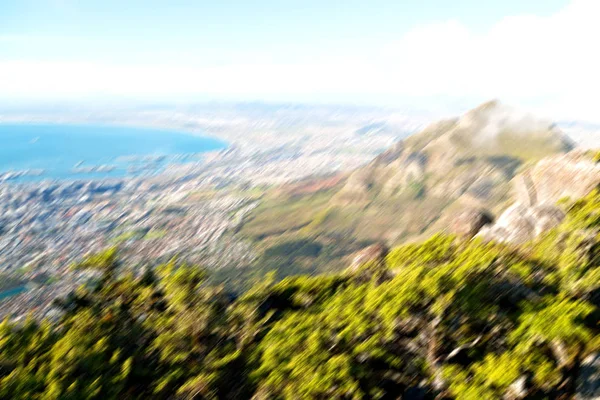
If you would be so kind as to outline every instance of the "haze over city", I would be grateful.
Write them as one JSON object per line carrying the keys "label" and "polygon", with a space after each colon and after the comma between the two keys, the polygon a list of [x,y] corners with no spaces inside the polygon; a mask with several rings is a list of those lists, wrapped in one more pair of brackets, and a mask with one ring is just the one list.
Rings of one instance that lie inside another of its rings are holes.
{"label": "haze over city", "polygon": [[596,76],[600,63],[595,47],[600,30],[595,17],[600,13],[600,4],[593,0],[510,1],[494,2],[471,0],[452,2],[433,0],[410,2],[378,0],[369,3],[358,1],[250,1],[192,2],[130,1],[126,6],[118,2],[37,1],[3,2],[0,23],[0,95],[3,102],[54,101],[208,101],[213,100],[359,104],[404,107],[452,114],[493,97],[561,119],[579,119],[597,122],[593,100],[600,89]]}

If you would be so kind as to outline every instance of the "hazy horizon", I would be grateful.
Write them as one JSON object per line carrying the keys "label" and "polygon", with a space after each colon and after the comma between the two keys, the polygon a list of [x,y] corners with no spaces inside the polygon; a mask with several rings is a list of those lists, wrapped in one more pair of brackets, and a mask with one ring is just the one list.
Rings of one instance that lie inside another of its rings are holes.
{"label": "hazy horizon", "polygon": [[595,78],[600,62],[592,48],[599,33],[596,21],[600,4],[592,0],[521,1],[485,2],[470,0],[448,4],[439,0],[400,3],[389,0],[337,2],[240,2],[129,2],[126,8],[116,1],[78,3],[73,1],[29,1],[2,5],[0,27],[0,107],[57,102],[107,103],[240,102],[287,102],[313,104],[353,104],[431,110],[435,113],[458,112],[493,98],[557,119],[598,121],[593,101],[600,88]]}

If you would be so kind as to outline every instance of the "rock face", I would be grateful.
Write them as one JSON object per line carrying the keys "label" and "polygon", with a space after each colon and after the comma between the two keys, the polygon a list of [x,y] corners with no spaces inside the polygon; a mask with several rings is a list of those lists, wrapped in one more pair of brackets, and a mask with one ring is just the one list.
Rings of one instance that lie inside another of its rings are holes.
{"label": "rock face", "polygon": [[484,226],[493,223],[493,215],[484,209],[470,208],[471,209],[466,209],[452,216],[450,229],[452,233],[462,237],[470,239],[478,233]]}
{"label": "rock face", "polygon": [[442,173],[453,166],[449,163],[454,159],[472,156],[491,158],[505,157],[523,160],[540,159],[548,155],[564,152],[573,149],[573,143],[550,121],[537,118],[530,114],[503,104],[497,101],[490,101],[468,112],[456,121],[455,125],[442,135],[436,138],[426,145],[425,151],[432,154],[432,159],[437,159],[438,171]]}
{"label": "rock face", "polygon": [[495,224],[484,227],[477,235],[488,240],[518,244],[531,240],[561,223],[564,218],[564,212],[555,205],[561,198],[568,197],[574,199],[583,197],[600,184],[600,165],[594,162],[589,155],[579,151],[573,151],[563,155],[555,156],[540,160],[535,166],[517,176],[513,181],[517,201],[503,213],[497,220]]}
{"label": "rock face", "polygon": [[423,153],[405,148],[404,144],[400,142],[376,158],[367,166],[359,169],[350,175],[345,186],[336,196],[335,202],[339,204],[358,204],[370,201],[372,197],[378,193],[386,197],[394,195],[408,187],[413,183],[422,181],[424,176],[428,157]]}
{"label": "rock face", "polygon": [[460,118],[441,121],[430,125],[421,132],[398,143],[378,157],[371,163],[352,174],[336,199],[338,204],[352,204],[369,202],[377,196],[387,198],[402,194],[403,190],[416,184],[425,184],[428,191],[437,196],[455,198],[466,192],[476,182],[478,187],[473,188],[476,195],[486,197],[487,187],[497,185],[499,181],[507,181],[512,178],[515,166],[526,160],[539,159],[545,156],[571,150],[572,144],[551,122],[539,119],[493,100],[468,112]]}
{"label": "rock face", "polygon": [[[512,199],[511,182],[520,167],[551,155],[562,154],[570,150],[572,143],[550,122],[493,101],[482,105],[459,117],[433,123],[418,133],[403,139],[378,156],[371,162],[347,174],[321,198],[314,193],[281,200],[291,201],[308,214],[327,216],[310,223],[310,232],[316,235],[350,238],[354,241],[398,243],[419,239],[449,228],[454,211],[466,208],[496,210]],[[468,237],[486,224],[467,216],[465,221],[457,224],[457,232]],[[273,220],[283,231],[296,231],[296,220],[287,225]]]}
{"label": "rock face", "polygon": [[491,240],[519,244],[524,243],[535,238],[540,234],[560,224],[564,218],[564,214],[558,207],[546,205],[542,205],[530,207],[519,203],[515,203],[504,212],[497,220],[495,224],[483,227],[477,236],[482,237],[487,240]]}
{"label": "rock face", "polygon": [[541,160],[529,171],[517,176],[514,181],[514,185],[517,201],[525,205],[544,204],[556,204],[558,200],[565,197],[578,198],[585,196],[600,183],[600,164],[593,161],[589,155],[582,151],[572,151],[566,154],[550,157]]}
{"label": "rock face", "polygon": [[384,245],[379,243],[367,247],[363,249],[356,253],[354,257],[351,265],[349,270],[356,271],[360,267],[365,264],[373,262],[378,263],[383,262],[388,253],[389,249]]}

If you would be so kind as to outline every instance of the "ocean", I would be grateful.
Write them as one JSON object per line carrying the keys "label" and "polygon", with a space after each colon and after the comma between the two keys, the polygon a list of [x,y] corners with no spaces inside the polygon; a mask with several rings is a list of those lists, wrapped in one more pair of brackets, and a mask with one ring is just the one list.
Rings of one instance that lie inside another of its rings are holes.
{"label": "ocean", "polygon": [[0,291],[0,300],[14,296],[24,292],[27,290],[27,286],[23,285]]}
{"label": "ocean", "polygon": [[166,164],[176,164],[201,160],[203,152],[225,149],[227,144],[216,139],[188,134],[174,131],[116,126],[44,124],[0,124],[0,181],[14,180],[23,181],[50,179],[70,179],[136,176],[160,172]]}

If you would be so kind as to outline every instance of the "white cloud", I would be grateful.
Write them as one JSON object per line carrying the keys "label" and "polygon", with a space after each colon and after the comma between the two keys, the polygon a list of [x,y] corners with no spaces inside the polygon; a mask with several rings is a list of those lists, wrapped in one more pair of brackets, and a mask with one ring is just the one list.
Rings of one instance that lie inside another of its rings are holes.
{"label": "white cloud", "polygon": [[463,94],[478,96],[521,98],[548,96],[558,97],[568,95],[594,96],[600,88],[600,81],[597,77],[600,65],[600,59],[596,50],[600,29],[597,18],[600,13],[600,2],[596,0],[576,0],[559,12],[549,17],[523,16],[505,18],[483,34],[472,33],[457,21],[422,27],[408,34],[394,45],[387,48],[387,52],[394,61],[391,65],[398,65],[397,73],[401,76],[395,83],[395,89],[417,93],[458,95]]}
{"label": "white cloud", "polygon": [[385,97],[436,96],[480,99],[499,98],[507,102],[537,108],[558,118],[572,117],[600,121],[594,102],[600,91],[600,55],[597,49],[600,27],[597,21],[600,11],[600,0],[575,0],[552,16],[517,16],[505,18],[484,32],[473,32],[456,20],[418,27],[392,43],[383,44],[376,56],[365,60],[353,54],[343,59],[317,59],[301,64],[276,64],[269,62],[258,62],[217,67],[193,67],[142,65],[122,65],[64,62],[0,61],[0,97],[68,97],[90,95],[170,96],[196,94],[231,98],[252,96],[257,98],[311,96],[336,94],[342,99],[347,95],[368,95],[369,99],[380,95]]}

